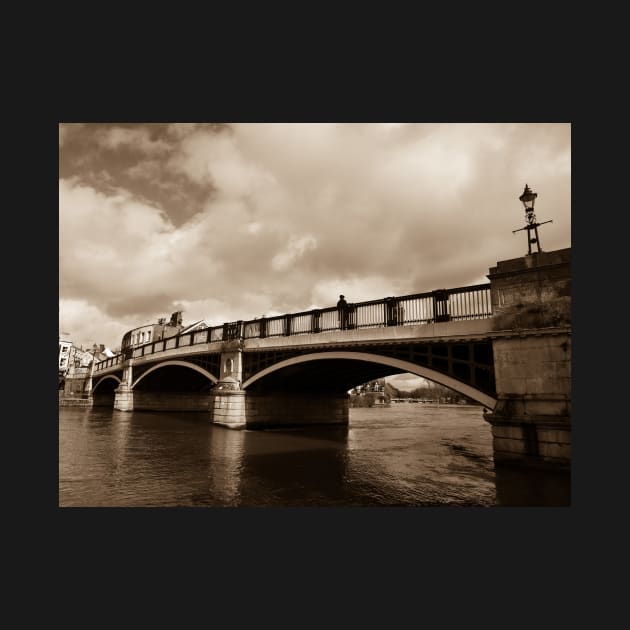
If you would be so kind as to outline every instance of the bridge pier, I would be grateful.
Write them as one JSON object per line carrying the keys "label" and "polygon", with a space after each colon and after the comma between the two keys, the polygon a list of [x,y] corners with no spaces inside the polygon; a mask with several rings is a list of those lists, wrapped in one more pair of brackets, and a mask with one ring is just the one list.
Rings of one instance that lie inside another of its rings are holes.
{"label": "bridge pier", "polygon": [[547,253],[541,252],[516,259],[499,262],[489,273],[494,313],[492,339],[497,397],[498,401],[493,411],[483,416],[492,426],[495,465],[505,464],[569,469],[571,462],[571,301],[570,248]]}
{"label": "bridge pier", "polygon": [[122,411],[132,411],[134,407],[133,403],[134,393],[132,389],[133,379],[133,359],[129,359],[123,368],[123,376],[122,381],[118,387],[114,390],[115,394],[114,401],[114,409]]}
{"label": "bridge pier", "polygon": [[324,397],[294,394],[266,394],[268,395],[252,394],[243,390],[222,389],[215,392],[211,399],[210,408],[210,421],[229,428],[240,429],[261,429],[321,425],[348,425],[349,417],[349,402],[347,396],[339,397]]}
{"label": "bridge pier", "polygon": [[245,399],[246,428],[257,429],[304,426],[325,425],[349,425],[349,398],[345,395],[340,397],[326,396],[318,396],[297,394],[270,395],[251,394]]}
{"label": "bridge pier", "polygon": [[247,394],[241,389],[242,377],[242,341],[238,339],[223,341],[220,365],[219,380],[212,391],[209,401],[210,422],[231,428],[238,429],[246,428],[245,398]]}
{"label": "bridge pier", "polygon": [[242,390],[236,389],[232,390],[225,388],[226,384],[224,382],[222,390],[215,388],[210,398],[210,420],[212,423],[235,429],[242,429],[247,428],[247,419],[245,405],[246,392]]}

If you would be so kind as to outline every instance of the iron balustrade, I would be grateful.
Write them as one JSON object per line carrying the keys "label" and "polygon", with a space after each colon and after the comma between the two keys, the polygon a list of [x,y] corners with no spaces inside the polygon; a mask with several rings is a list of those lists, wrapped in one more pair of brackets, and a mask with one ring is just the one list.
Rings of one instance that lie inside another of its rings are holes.
{"label": "iron balustrade", "polygon": [[[346,329],[351,329],[424,324],[452,321],[490,318],[492,314],[490,283],[382,299],[348,304]],[[236,339],[246,339],[311,334],[342,329],[341,314],[335,306],[307,311],[245,321],[227,322],[222,325],[206,328],[133,347],[128,347],[120,354],[95,364],[95,372],[115,366],[132,357],[141,357],[176,348]]]}
{"label": "iron balustrade", "polygon": [[117,365],[122,362],[123,358],[123,354],[119,354],[112,357],[99,362],[95,364],[94,371],[102,370]]}
{"label": "iron balustrade", "polygon": [[284,316],[266,318],[266,337],[281,336],[284,334]]}
{"label": "iron balustrade", "polygon": [[207,328],[202,330],[194,332],[193,342],[192,342],[194,346],[194,344],[203,343],[207,343],[209,330]]}
{"label": "iron balustrade", "polygon": [[244,339],[257,338],[261,336],[261,324],[263,320],[256,320],[249,322],[245,323],[244,328]]}

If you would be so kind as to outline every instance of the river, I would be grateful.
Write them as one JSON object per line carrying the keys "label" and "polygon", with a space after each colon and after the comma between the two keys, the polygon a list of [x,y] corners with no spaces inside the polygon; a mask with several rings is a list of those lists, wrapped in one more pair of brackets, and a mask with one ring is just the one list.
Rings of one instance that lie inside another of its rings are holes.
{"label": "river", "polygon": [[106,408],[59,408],[59,507],[190,507],[431,506],[564,506],[570,504],[570,475],[528,470],[493,468],[491,427],[483,420],[480,406],[395,403],[389,407],[351,408],[348,428],[316,428],[263,431],[237,431],[211,425],[203,413],[122,412]]}

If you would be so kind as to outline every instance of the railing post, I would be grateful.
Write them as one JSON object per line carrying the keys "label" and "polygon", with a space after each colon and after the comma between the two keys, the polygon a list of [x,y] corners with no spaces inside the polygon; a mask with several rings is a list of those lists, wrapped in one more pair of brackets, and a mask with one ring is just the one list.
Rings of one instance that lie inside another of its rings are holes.
{"label": "railing post", "polygon": [[450,321],[451,317],[448,311],[448,306],[449,294],[448,290],[442,289],[433,291],[433,299],[434,321],[437,322],[446,322]]}
{"label": "railing post", "polygon": [[237,320],[239,321],[228,323],[223,323],[222,340],[225,341],[238,339],[243,337],[243,320]]}
{"label": "railing post", "polygon": [[394,326],[398,324],[398,299],[394,297],[386,298],[386,326]]}
{"label": "railing post", "polygon": [[284,336],[290,336],[291,334],[291,315],[286,314],[284,318],[283,323],[283,328],[284,328],[283,332]]}
{"label": "railing post", "polygon": [[394,297],[390,297],[385,299],[387,313],[386,326],[397,326],[399,322],[398,321],[398,299]]}
{"label": "railing post", "polygon": [[321,329],[320,326],[321,311],[317,309],[314,309],[311,314],[311,333],[319,333]]}
{"label": "railing post", "polygon": [[263,318],[260,319],[260,328],[259,337],[261,338],[265,338],[267,333],[267,319],[263,317]]}

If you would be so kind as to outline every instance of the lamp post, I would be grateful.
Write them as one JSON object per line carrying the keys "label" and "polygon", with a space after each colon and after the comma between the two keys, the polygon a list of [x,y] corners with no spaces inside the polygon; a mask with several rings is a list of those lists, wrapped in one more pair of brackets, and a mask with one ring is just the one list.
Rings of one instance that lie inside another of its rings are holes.
{"label": "lamp post", "polygon": [[[528,255],[532,255],[532,245],[536,245],[538,253],[542,251],[537,227],[543,224],[553,222],[550,220],[538,223],[534,211],[534,204],[538,194],[531,190],[526,183],[524,190],[519,199],[523,204],[525,208],[526,218],[526,226],[513,231],[513,233],[527,229],[528,249]],[[535,233],[532,238],[532,231]]]}

